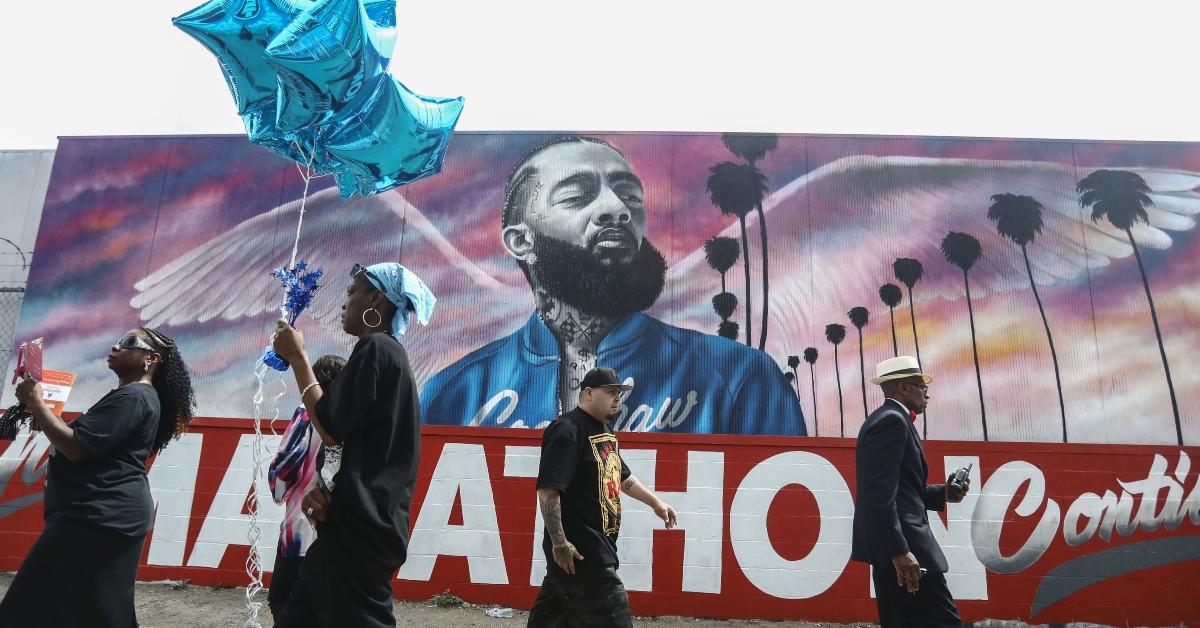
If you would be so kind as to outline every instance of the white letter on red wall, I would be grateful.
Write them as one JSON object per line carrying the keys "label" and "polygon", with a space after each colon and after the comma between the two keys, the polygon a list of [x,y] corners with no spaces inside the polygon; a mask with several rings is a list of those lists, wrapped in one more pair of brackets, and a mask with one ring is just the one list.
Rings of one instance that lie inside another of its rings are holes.
{"label": "white letter on red wall", "polygon": [[[537,477],[539,470],[541,447],[527,446],[505,446],[505,464],[504,475],[508,477]],[[529,584],[533,586],[540,586],[546,573],[546,563],[542,548],[542,544],[544,533],[544,522],[535,492],[531,493],[531,499],[534,514],[532,559],[530,571]]]}
{"label": "white letter on red wall", "polygon": [[[723,524],[723,484],[724,456],[722,452],[688,451],[686,492],[657,492],[658,496],[676,509],[679,515],[679,529],[684,535],[682,590],[686,592],[719,593],[721,589],[721,559]],[[664,528],[662,521],[645,504],[624,496],[622,500],[623,515],[618,550],[621,566],[621,576],[628,590],[651,591],[652,585],[653,530]],[[636,477],[650,489],[654,491],[656,452],[651,450],[622,450],[622,457]]]}
{"label": "white letter on red wall", "polygon": [[[739,485],[730,509],[730,539],[740,568],[750,582],[765,593],[782,599],[800,599],[813,597],[827,590],[842,573],[850,557],[852,532],[853,503],[847,486],[839,471],[823,457],[809,452],[794,451],[778,454],[756,465]],[[806,557],[793,561],[780,556],[772,545],[767,526],[767,514],[774,498],[781,488],[790,484],[797,484],[809,490],[817,503],[820,515],[812,519],[820,528],[815,546]]]}
{"label": "white letter on red wall", "polygon": [[[226,549],[231,545],[246,546],[248,541],[249,516],[242,514],[253,478],[253,434],[243,434],[240,439],[206,517],[187,563],[189,567],[218,567]],[[283,515],[283,507],[273,502],[267,479],[267,468],[279,444],[280,436],[266,436],[263,440],[261,458],[263,462],[257,486],[259,499],[257,520],[260,537],[257,547],[264,572],[273,568],[278,539],[279,525]]]}
{"label": "white letter on red wall", "polygon": [[183,564],[203,439],[203,435],[198,433],[186,433],[175,443],[158,454],[148,473],[148,479],[155,506],[154,521],[147,558],[147,565],[179,566]]}
{"label": "white letter on red wall", "polygon": [[[397,577],[409,580],[428,581],[431,577],[438,555],[466,556],[471,583],[507,584],[508,580],[500,540],[495,503],[483,446],[477,444],[447,443],[441,452],[411,536],[407,559]],[[456,496],[461,500],[462,525],[450,525],[449,521]]]}

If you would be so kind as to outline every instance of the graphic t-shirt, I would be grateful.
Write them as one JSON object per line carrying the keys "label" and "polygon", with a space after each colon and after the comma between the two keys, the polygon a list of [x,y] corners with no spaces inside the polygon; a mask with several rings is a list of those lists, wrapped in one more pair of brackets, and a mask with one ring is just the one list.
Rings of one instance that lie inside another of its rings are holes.
{"label": "graphic t-shirt", "polygon": [[[617,438],[608,426],[577,408],[555,420],[544,430],[537,488],[552,488],[561,492],[562,519],[565,536],[585,558],[581,564],[584,568],[618,564],[616,544],[621,522],[620,484],[629,477],[630,471],[620,456]],[[543,539],[543,549],[549,563],[553,564],[552,545],[548,532]]]}

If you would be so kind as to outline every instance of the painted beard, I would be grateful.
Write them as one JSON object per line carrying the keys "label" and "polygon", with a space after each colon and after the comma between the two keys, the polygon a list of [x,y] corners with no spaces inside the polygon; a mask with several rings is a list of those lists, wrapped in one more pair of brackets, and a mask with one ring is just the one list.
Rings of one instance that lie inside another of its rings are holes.
{"label": "painted beard", "polygon": [[536,239],[533,248],[538,262],[529,269],[540,285],[552,296],[586,313],[607,318],[620,318],[647,309],[654,304],[664,288],[666,265],[664,257],[647,239],[643,239],[642,244],[633,259],[623,264],[612,259],[606,263],[588,249],[558,239],[542,236]]}

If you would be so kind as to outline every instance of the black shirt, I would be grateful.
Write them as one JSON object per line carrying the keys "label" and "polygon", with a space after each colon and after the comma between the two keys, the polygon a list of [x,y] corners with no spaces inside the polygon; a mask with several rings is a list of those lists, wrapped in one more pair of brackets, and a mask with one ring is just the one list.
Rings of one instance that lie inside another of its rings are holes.
{"label": "black shirt", "polygon": [[87,458],[73,462],[53,449],[46,478],[44,520],[60,519],[92,524],[132,536],[144,535],[151,529],[153,504],[146,475],[146,461],[152,450],[160,419],[160,405],[157,393],[150,384],[133,383],[111,391],[85,413],[70,423],[75,439],[91,453]]}
{"label": "black shirt", "polygon": [[[616,437],[609,427],[577,407],[551,423],[544,431],[537,488],[552,488],[561,492],[562,520],[565,537],[584,557],[582,567],[618,564],[616,542],[619,531],[622,511],[620,497],[621,483],[632,474],[620,456]],[[543,549],[549,564],[554,564],[549,533],[543,539]]]}
{"label": "black shirt", "polygon": [[345,366],[317,404],[317,418],[323,429],[344,447],[331,498],[329,518],[318,529],[319,537],[343,554],[347,561],[370,561],[382,570],[395,569],[405,561],[409,531],[409,507],[417,472],[420,419],[418,395],[405,351],[398,341],[385,333],[372,333],[357,342]]}

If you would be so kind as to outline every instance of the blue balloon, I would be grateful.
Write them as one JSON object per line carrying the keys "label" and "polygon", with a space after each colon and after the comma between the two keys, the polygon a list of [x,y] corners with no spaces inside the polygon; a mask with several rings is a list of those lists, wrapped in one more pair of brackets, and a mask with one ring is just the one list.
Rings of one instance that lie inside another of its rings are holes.
{"label": "blue balloon", "polygon": [[364,0],[364,7],[367,17],[369,26],[367,32],[373,46],[382,59],[382,64],[385,68],[389,65],[396,42],[396,0]]}
{"label": "blue balloon", "polygon": [[286,27],[300,13],[301,7],[290,0],[208,0],[210,1],[172,20],[174,25],[201,43],[217,58],[234,100],[239,115],[244,115],[252,110],[266,105],[273,110],[277,87],[276,73],[266,62],[263,52],[272,39]]}
{"label": "blue balloon", "polygon": [[286,371],[290,368],[290,364],[276,353],[272,347],[268,346],[264,351],[264,353],[261,359],[264,364],[278,371]]}
{"label": "blue balloon", "polygon": [[251,141],[293,161],[311,167],[314,173],[335,173],[342,196],[375,194],[438,172],[463,104],[462,98],[441,99],[418,96],[385,73],[397,39],[395,0],[212,0],[172,21],[199,42],[217,57]]}
{"label": "blue balloon", "polygon": [[342,197],[349,197],[356,192],[365,195],[372,195],[435,174],[441,170],[448,144],[463,107],[463,98],[430,98],[417,95],[389,75],[378,87],[360,111],[340,116],[338,130],[324,139],[324,146],[343,168],[337,171],[337,180]]}
{"label": "blue balloon", "polygon": [[364,12],[358,0],[323,0],[295,18],[266,48],[266,60],[279,76],[276,127],[285,133],[325,122],[345,108],[355,109],[367,100],[385,71],[380,55],[369,40]]}
{"label": "blue balloon", "polygon": [[306,0],[212,0],[174,19],[173,24],[205,46],[217,59],[250,140],[286,158],[305,164],[313,154],[314,170],[327,173],[335,166],[329,162],[328,154],[317,146],[310,134],[296,134],[287,138],[276,127],[278,81],[276,71],[267,64],[264,52],[272,39],[281,32],[311,3]]}

